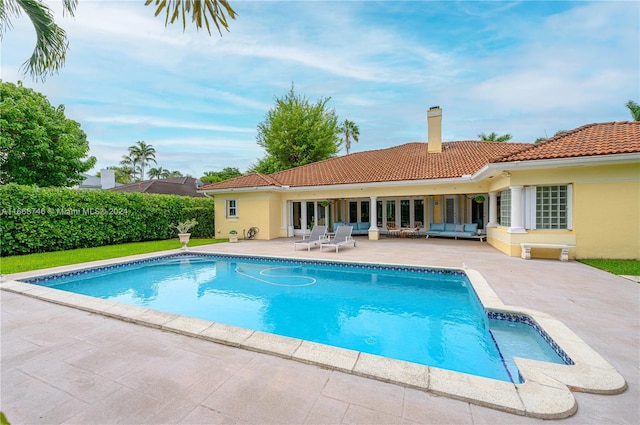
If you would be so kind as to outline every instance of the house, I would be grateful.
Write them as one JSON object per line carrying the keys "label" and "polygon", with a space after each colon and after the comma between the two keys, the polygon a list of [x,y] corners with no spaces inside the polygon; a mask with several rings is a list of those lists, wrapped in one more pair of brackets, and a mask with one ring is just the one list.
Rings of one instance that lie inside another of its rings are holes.
{"label": "house", "polygon": [[202,182],[192,177],[174,177],[176,178],[157,179],[147,180],[139,182],[117,186],[109,190],[125,192],[130,192],[149,193],[175,195],[197,197],[204,197],[205,195],[197,191],[198,186],[202,185]]}
{"label": "house", "polygon": [[121,185],[115,182],[115,174],[114,170],[108,169],[100,169],[100,177],[90,175],[85,173],[80,173],[84,180],[75,188],[83,190],[89,190],[108,189]]}
{"label": "house", "polygon": [[[350,222],[363,227],[370,240],[375,240],[386,233],[386,223],[393,222],[399,227],[409,227],[420,221],[425,232],[435,223],[474,223],[490,245],[511,256],[521,256],[523,243],[563,244],[571,247],[570,258],[601,258],[640,259],[640,122],[616,122],[589,124],[536,144],[471,141],[441,142],[442,109],[435,107],[428,110],[428,143],[409,143],[384,149],[354,153],[267,175],[256,173],[201,187],[199,191],[215,198],[217,234],[224,235],[231,229],[261,228],[257,238],[270,239],[304,234],[311,225]],[[540,250],[536,256],[553,258],[558,254],[550,250]]]}

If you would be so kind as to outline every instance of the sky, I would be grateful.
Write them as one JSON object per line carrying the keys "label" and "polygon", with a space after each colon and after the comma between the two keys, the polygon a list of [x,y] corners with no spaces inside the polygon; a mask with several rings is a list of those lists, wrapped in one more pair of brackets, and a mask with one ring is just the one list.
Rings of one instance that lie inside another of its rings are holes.
{"label": "sky", "polygon": [[154,17],[155,8],[144,5],[145,0],[111,1],[80,0],[74,17],[63,16],[59,2],[45,2],[54,10],[57,23],[66,30],[70,45],[65,64],[59,73],[37,83],[20,68],[35,46],[34,30],[26,18],[13,19],[13,27],[4,33],[0,54],[2,81],[22,84],[46,95],[51,105],[65,105],[66,116],[82,124],[97,162],[92,174],[107,166],[117,165],[133,143],[144,141],[156,149],[157,166],[195,176],[233,166],[244,172],[266,154],[256,142],[257,126],[293,84],[296,93],[314,102],[326,97],[340,120],[353,120],[360,129],[359,143],[352,143],[351,152],[379,149],[427,139],[426,111],[433,105],[443,108],[442,135],[444,141],[477,140],[480,133],[511,134],[514,142],[526,142],[595,122],[626,121],[632,118],[625,104],[630,100],[640,103],[640,1],[549,2],[541,1],[257,1],[229,0],[237,15],[222,36],[176,25],[165,26],[164,15]]}

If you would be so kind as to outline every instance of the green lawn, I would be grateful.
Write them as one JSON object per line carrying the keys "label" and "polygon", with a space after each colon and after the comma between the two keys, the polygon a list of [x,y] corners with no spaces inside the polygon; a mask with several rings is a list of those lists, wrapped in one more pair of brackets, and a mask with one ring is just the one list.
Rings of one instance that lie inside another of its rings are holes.
{"label": "green lawn", "polygon": [[640,276],[640,261],[636,260],[622,260],[600,259],[580,259],[579,262],[617,275],[623,275]]}
{"label": "green lawn", "polygon": [[[76,249],[72,250],[4,257],[0,258],[0,273],[9,274],[53,267],[121,257],[180,248],[182,246],[178,239],[130,243],[90,248]],[[191,239],[188,247],[224,242],[228,239]]]}

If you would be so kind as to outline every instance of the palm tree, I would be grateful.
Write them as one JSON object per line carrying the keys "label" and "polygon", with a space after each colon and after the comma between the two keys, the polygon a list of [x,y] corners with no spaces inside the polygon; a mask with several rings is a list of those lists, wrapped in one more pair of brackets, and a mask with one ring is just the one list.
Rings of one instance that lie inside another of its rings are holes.
{"label": "palm tree", "polygon": [[169,178],[182,177],[183,177],[183,175],[180,171],[174,170],[169,173],[167,177]]}
{"label": "palm tree", "polygon": [[149,178],[153,179],[154,178],[159,179],[164,176],[165,173],[168,173],[168,170],[167,170],[162,167],[157,167],[159,168],[150,168],[148,172],[148,174]]}
{"label": "palm tree", "polygon": [[152,162],[157,164],[155,157],[156,152],[152,145],[148,145],[143,141],[139,141],[134,145],[129,147],[129,156],[134,160],[134,164],[138,166],[140,173],[140,179],[143,180],[145,179],[145,174],[144,170],[145,166]]}
{"label": "palm tree", "polygon": [[640,105],[639,105],[635,102],[631,100],[630,100],[626,103],[626,107],[630,110],[632,117],[634,121],[640,121]]}
{"label": "palm tree", "polygon": [[359,129],[357,125],[353,122],[349,120],[345,119],[343,123],[338,127],[339,134],[344,134],[344,140],[345,144],[346,154],[349,154],[350,149],[351,145],[351,137],[355,142],[359,142]]}
{"label": "palm tree", "polygon": [[165,25],[172,24],[177,20],[182,21],[183,29],[186,29],[186,19],[189,14],[192,22],[198,30],[203,27],[203,22],[210,36],[211,35],[210,24],[210,18],[221,36],[222,34],[220,25],[228,31],[228,24],[225,10],[231,19],[235,19],[236,13],[231,7],[227,0],[198,0],[192,1],[170,0],[146,0],[145,5],[149,5],[153,2],[157,8],[154,16],[158,16],[166,6]]}
{"label": "palm tree", "polygon": [[506,134],[498,137],[497,133],[493,132],[488,135],[484,133],[480,133],[478,136],[481,141],[482,141],[505,142],[511,140],[512,136],[510,134]]}
{"label": "palm tree", "polygon": [[[539,143],[543,141],[548,140],[548,137],[544,136],[546,137],[540,137],[535,140],[534,143]],[[553,137],[557,136],[566,132],[566,130],[559,130],[555,132]]]}
{"label": "palm tree", "polygon": [[[22,66],[25,73],[29,73],[36,82],[39,78],[44,81],[47,74],[57,72],[64,64],[68,43],[66,32],[54,22],[53,15],[49,7],[41,0],[0,0],[0,37],[4,36],[4,30],[12,28],[11,19],[19,16],[24,12],[32,22],[36,36],[36,44],[31,56]],[[79,0],[62,0],[63,8],[63,13],[73,16]]]}
{"label": "palm tree", "polygon": [[135,180],[135,175],[137,164],[135,157],[127,155],[123,155],[120,164],[120,168],[125,175],[128,182]]}
{"label": "palm tree", "polygon": [[[23,64],[24,72],[30,74],[34,80],[45,80],[46,75],[57,73],[64,65],[66,53],[69,44],[65,31],[54,22],[53,15],[50,9],[43,0],[0,0],[0,39],[6,29],[11,29],[11,19],[19,16],[24,12],[32,22],[36,35],[36,45],[30,58]],[[236,13],[229,4],[227,0],[146,0],[145,5],[156,4],[155,16],[166,10],[165,26],[176,21],[181,21],[185,30],[189,19],[199,29],[204,26],[211,35],[210,21],[214,24],[222,36],[221,26],[228,30],[227,14],[231,19],[235,19]],[[73,16],[79,0],[62,0],[63,8],[63,13]]]}

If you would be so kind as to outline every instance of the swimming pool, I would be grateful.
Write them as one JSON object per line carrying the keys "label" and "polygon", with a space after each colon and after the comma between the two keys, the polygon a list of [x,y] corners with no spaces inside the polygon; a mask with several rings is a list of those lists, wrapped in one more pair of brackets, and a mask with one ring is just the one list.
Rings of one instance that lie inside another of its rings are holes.
{"label": "swimming pool", "polygon": [[518,317],[485,312],[464,272],[457,270],[312,261],[224,255],[180,254],[153,259],[30,279],[24,281],[62,290],[260,331],[271,333],[440,368],[511,382],[522,382],[512,357],[516,356],[563,364],[572,362],[535,323]]}

